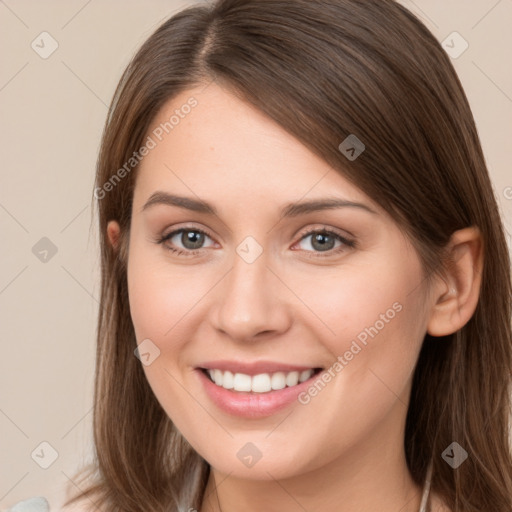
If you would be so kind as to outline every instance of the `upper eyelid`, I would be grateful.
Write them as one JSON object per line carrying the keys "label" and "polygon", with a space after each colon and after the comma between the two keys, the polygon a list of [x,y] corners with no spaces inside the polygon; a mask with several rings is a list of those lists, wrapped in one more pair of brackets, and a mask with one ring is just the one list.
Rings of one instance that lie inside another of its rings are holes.
{"label": "upper eyelid", "polygon": [[317,232],[325,232],[330,234],[334,234],[342,238],[351,239],[356,238],[351,233],[345,232],[346,234],[341,233],[344,231],[337,228],[333,228],[326,226],[314,228],[308,228],[303,231],[302,230],[296,235],[302,238],[310,235]]}
{"label": "upper eyelid", "polygon": [[[345,236],[340,232],[345,232],[347,235],[347,237],[355,237],[350,232],[341,229],[319,224],[318,227],[303,228],[305,230],[299,230],[295,236],[305,236],[314,232],[331,232],[337,234],[341,236]],[[212,236],[207,228],[200,227],[194,226],[180,226],[182,227],[175,228],[170,231],[165,235],[161,235],[164,237],[167,237],[173,234],[184,231],[197,231],[205,233],[213,239],[214,237]]]}
{"label": "upper eyelid", "polygon": [[201,228],[185,226],[186,227],[181,227],[170,231],[166,234],[161,237],[166,239],[170,238],[180,233],[185,231],[198,232],[203,233],[209,237],[213,240],[214,238],[215,237],[211,236],[207,230],[203,228]]}

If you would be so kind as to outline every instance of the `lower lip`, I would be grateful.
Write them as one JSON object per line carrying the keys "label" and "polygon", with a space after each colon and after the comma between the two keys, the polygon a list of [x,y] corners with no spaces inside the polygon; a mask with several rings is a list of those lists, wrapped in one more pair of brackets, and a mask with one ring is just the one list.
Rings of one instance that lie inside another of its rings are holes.
{"label": "lower lip", "polygon": [[196,369],[203,384],[205,391],[210,398],[220,409],[229,414],[241,417],[250,418],[258,418],[272,415],[282,410],[297,400],[299,394],[307,389],[311,384],[321,373],[316,373],[309,379],[297,385],[264,393],[258,393],[240,392],[226,389],[217,385],[208,378],[202,370]]}

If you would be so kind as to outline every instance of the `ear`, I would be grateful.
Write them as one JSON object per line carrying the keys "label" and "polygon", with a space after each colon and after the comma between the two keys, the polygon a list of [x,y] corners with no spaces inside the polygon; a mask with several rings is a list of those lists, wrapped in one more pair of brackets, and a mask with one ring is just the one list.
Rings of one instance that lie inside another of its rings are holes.
{"label": "ear", "polygon": [[476,227],[469,227],[454,232],[447,246],[448,256],[448,264],[445,270],[443,277],[439,277],[433,286],[433,303],[427,328],[428,335],[436,336],[443,336],[451,334],[463,327],[471,318],[476,308],[478,302],[483,268],[483,244],[480,230]]}
{"label": "ear", "polygon": [[112,247],[117,250],[119,246],[120,232],[120,227],[117,221],[113,220],[108,222],[107,227],[107,236]]}

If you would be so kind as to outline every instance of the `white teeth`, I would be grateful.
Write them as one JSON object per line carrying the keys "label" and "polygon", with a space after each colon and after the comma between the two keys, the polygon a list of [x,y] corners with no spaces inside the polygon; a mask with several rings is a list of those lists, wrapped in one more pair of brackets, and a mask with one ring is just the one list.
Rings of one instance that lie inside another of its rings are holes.
{"label": "white teeth", "polygon": [[297,385],[297,384],[299,380],[299,373],[298,371],[294,371],[289,373],[286,375],[286,385],[290,387],[291,386]]}
{"label": "white teeth", "polygon": [[225,371],[223,377],[223,384],[222,384],[225,389],[233,389],[234,385],[234,376],[231,372],[227,371]]}
{"label": "white teeth", "polygon": [[251,376],[245,374],[237,373],[234,376],[233,388],[237,391],[242,391],[247,392],[251,391]]}
{"label": "white teeth", "polygon": [[221,370],[215,369],[214,372],[214,379],[215,383],[219,386],[222,386],[223,380],[223,373]]}
{"label": "white teeth", "polygon": [[277,372],[272,375],[271,380],[271,386],[272,390],[277,390],[282,389],[286,387],[286,377],[285,373],[281,372]]}
{"label": "white teeth", "polygon": [[267,392],[271,390],[271,379],[269,374],[259,374],[252,377],[252,381],[251,390],[257,393]]}
{"label": "white teeth", "polygon": [[312,376],[313,372],[313,370],[305,370],[303,371],[302,371],[299,378],[299,382],[301,383],[307,380]]}
{"label": "white teeth", "polygon": [[208,373],[215,384],[226,389],[231,389],[235,391],[261,393],[269,392],[273,390],[279,390],[288,387],[294,386],[307,380],[313,375],[314,371],[312,368],[301,372],[297,371],[287,372],[277,372],[272,374],[264,373],[252,376],[240,373],[233,373],[229,371],[224,371],[217,369],[209,369]]}

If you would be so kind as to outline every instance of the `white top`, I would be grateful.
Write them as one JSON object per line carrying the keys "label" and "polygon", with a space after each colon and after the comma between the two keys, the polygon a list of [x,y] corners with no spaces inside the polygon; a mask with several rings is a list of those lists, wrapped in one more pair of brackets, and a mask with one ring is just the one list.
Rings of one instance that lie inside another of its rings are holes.
{"label": "white top", "polygon": [[6,512],[50,512],[50,507],[48,502],[45,497],[35,497],[17,503],[7,510]]}

